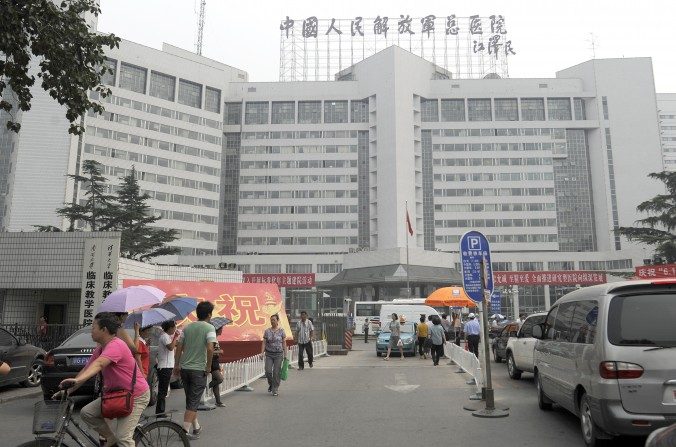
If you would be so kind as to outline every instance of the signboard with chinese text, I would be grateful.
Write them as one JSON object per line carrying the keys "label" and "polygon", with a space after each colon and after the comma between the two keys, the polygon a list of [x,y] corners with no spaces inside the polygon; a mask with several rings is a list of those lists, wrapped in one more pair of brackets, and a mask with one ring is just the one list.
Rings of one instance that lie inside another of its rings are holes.
{"label": "signboard with chinese text", "polygon": [[649,265],[639,266],[635,267],[635,276],[640,279],[665,278],[676,277],[676,264],[664,264],[662,265]]}
{"label": "signboard with chinese text", "polygon": [[243,283],[270,284],[275,284],[280,287],[293,288],[310,288],[315,286],[315,273],[293,274],[283,274],[243,274]]}
{"label": "signboard with chinese text", "polygon": [[512,272],[494,272],[495,285],[588,285],[602,284],[607,282],[607,278],[605,272],[591,271],[516,271]]}
{"label": "signboard with chinese text", "polygon": [[[483,290],[493,292],[493,279],[490,256],[490,249],[488,241],[483,234],[477,231],[470,231],[463,234],[460,240],[460,247],[461,263],[463,287],[468,296],[478,304],[484,300]],[[482,284],[482,276],[485,280]]]}
{"label": "signboard with chinese text", "polygon": [[501,310],[501,292],[496,292],[494,291],[491,296],[491,304],[490,308],[491,308],[490,312],[494,314],[499,314]]}
{"label": "signboard with chinese text", "polygon": [[81,287],[81,300],[78,321],[82,324],[87,325],[91,324],[99,306],[108,295],[117,288],[117,278],[120,243],[119,239],[108,239],[90,238],[85,240]]}

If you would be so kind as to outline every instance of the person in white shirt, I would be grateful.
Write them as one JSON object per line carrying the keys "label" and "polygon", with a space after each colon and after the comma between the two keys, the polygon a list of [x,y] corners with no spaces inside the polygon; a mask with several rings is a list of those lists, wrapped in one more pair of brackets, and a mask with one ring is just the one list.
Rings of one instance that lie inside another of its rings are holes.
{"label": "person in white shirt", "polygon": [[175,362],[174,351],[179,335],[174,321],[168,321],[161,324],[163,332],[159,339],[159,344],[157,352],[158,388],[158,393],[155,412],[158,417],[166,417],[165,412],[166,399]]}

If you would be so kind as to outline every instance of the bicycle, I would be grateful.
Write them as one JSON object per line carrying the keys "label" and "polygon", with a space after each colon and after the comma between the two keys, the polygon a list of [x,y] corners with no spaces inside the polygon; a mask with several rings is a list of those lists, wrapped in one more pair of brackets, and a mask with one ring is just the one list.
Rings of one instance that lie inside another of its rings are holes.
{"label": "bicycle", "polygon": [[[99,440],[92,435],[83,422],[79,422],[73,417],[74,401],[64,392],[60,400],[50,401],[41,401],[35,404],[34,408],[33,429],[36,439],[23,444],[18,447],[69,447],[69,445],[63,442],[67,435],[80,447],[99,446]],[[178,424],[170,420],[157,420],[157,415],[152,416],[143,416],[135,428],[133,438],[136,446],[149,447],[166,447],[177,446],[190,447],[190,442],[183,428]],[[41,437],[47,434],[56,434],[51,437]],[[79,438],[77,431],[84,436],[84,439]]]}

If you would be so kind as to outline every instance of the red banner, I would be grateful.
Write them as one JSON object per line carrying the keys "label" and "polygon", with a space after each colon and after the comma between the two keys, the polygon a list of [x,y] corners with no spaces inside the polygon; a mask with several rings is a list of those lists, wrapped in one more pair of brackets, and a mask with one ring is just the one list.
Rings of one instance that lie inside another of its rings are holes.
{"label": "red banner", "polygon": [[514,272],[493,272],[494,281],[494,285],[590,285],[606,283],[607,280],[605,272],[591,271],[516,271]]}
{"label": "red banner", "polygon": [[310,288],[315,286],[315,273],[307,273],[305,274],[243,274],[243,279],[244,283],[267,284],[275,284],[279,287],[294,288]]}
{"label": "red banner", "polygon": [[640,266],[635,267],[635,276],[640,279],[665,278],[676,277],[676,264],[666,264],[662,265]]}

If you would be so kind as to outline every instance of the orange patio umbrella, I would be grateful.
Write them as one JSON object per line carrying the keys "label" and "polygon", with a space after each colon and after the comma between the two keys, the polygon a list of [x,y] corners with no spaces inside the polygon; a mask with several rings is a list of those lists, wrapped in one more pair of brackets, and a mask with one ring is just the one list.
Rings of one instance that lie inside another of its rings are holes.
{"label": "orange patio umbrella", "polygon": [[426,298],[425,303],[427,305],[435,307],[467,307],[471,308],[479,305],[469,297],[461,286],[450,286],[441,288],[436,290]]}

